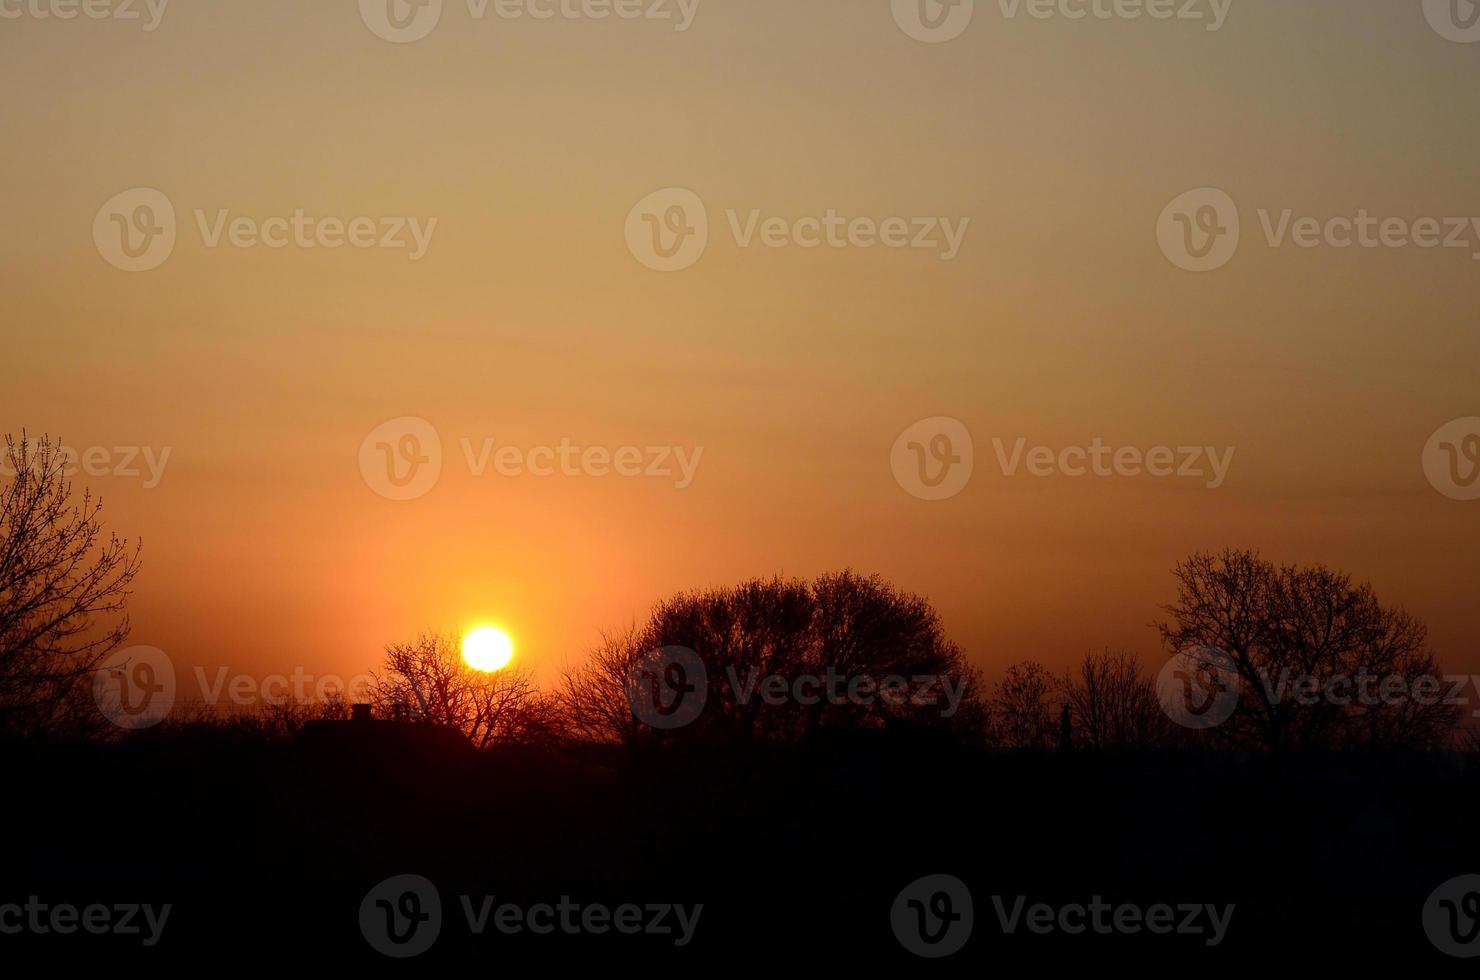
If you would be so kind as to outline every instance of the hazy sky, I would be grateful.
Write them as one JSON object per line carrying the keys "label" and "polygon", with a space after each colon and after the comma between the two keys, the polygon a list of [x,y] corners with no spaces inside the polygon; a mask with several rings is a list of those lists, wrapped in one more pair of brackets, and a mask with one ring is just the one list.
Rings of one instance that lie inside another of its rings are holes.
{"label": "hazy sky", "polygon": [[[1104,645],[1157,654],[1151,623],[1171,596],[1170,565],[1193,550],[1234,545],[1345,568],[1426,620],[1445,666],[1478,670],[1480,502],[1449,499],[1425,477],[1425,444],[1450,419],[1480,415],[1480,220],[1459,248],[1271,246],[1261,218],[1480,218],[1480,45],[1443,38],[1418,0],[1233,0],[1216,31],[1209,0],[1193,4],[1201,20],[1005,16],[998,0],[981,0],[958,38],[926,44],[900,26],[888,0],[701,0],[683,32],[673,20],[481,17],[452,0],[425,39],[395,44],[372,33],[354,0],[173,0],[158,22],[35,16],[50,0],[0,0],[0,167],[0,286],[8,363],[0,400],[2,428],[59,435],[68,445],[170,449],[162,478],[78,475],[105,498],[110,527],[145,540],[133,641],[162,647],[180,662],[252,672],[352,673],[374,665],[385,642],[492,620],[513,632],[522,661],[548,674],[673,590],[853,566],[930,597],[971,657],[990,667],[1033,656],[1057,667]],[[1232,447],[1226,478],[1004,474],[995,446],[1089,447]],[[472,473],[461,440],[479,447],[703,447],[692,478]],[[731,223],[827,216],[970,221],[953,259],[938,249],[740,245]],[[437,221],[419,259],[410,248],[239,247],[209,234],[221,220],[287,218],[323,217]],[[1174,197],[1204,186],[1225,191],[1241,218],[1238,252],[1213,272],[1184,272],[1158,246],[1158,219]],[[628,248],[628,213],[652,191],[691,190],[708,213],[708,249],[689,269],[653,272]],[[971,480],[948,500],[921,500],[890,469],[896,436],[934,416],[960,420],[975,446]],[[417,500],[386,500],[362,471],[361,443],[381,422],[423,418],[441,438],[441,478]],[[95,243],[93,224],[112,197],[155,188],[177,213],[175,250],[151,271],[121,272]]]}

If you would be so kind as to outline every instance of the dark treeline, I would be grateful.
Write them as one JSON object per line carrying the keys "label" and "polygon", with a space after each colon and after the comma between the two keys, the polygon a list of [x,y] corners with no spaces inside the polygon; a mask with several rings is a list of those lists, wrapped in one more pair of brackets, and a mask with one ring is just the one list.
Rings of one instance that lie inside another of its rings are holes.
{"label": "dark treeline", "polygon": [[[634,751],[683,746],[784,746],[855,733],[933,734],[971,749],[1120,752],[1152,750],[1469,750],[1475,748],[1474,730],[1463,725],[1468,688],[1446,678],[1426,646],[1423,627],[1405,613],[1380,604],[1369,588],[1325,568],[1277,567],[1246,551],[1194,556],[1175,570],[1181,591],[1159,628],[1173,654],[1160,679],[1129,651],[1088,653],[1074,669],[1058,675],[1032,659],[1012,663],[994,680],[965,659],[926,600],[846,570],[809,581],[773,579],[675,596],[658,604],[644,623],[609,635],[552,689],[544,690],[520,667],[487,674],[466,665],[454,635],[429,633],[387,648],[382,665],[360,696],[380,718],[453,726],[476,748],[619,746]],[[160,726],[162,734],[219,728],[245,738],[291,738],[309,721],[349,719],[354,695],[333,689],[322,701],[281,698],[226,712],[204,704],[178,703]],[[706,680],[707,695],[696,719],[676,731],[654,729],[633,711],[631,686],[646,657],[671,646],[695,652]],[[98,721],[96,707],[83,690],[48,707],[46,734],[110,738],[121,733]],[[1227,717],[1199,725],[1195,702],[1234,696]],[[1208,613],[1210,609],[1237,611],[1225,622]],[[10,734],[28,734],[11,719]]]}
{"label": "dark treeline", "polygon": [[[788,745],[849,732],[927,730],[975,749],[1129,751],[1162,748],[1269,750],[1420,750],[1474,748],[1474,735],[1428,644],[1424,625],[1346,574],[1321,566],[1277,565],[1248,550],[1195,555],[1173,568],[1174,594],[1157,626],[1168,662],[1156,675],[1127,651],[1094,652],[1062,676],[1024,659],[990,678],[951,640],[931,603],[877,578],[845,571],[806,581],[774,577],[660,600],[644,621],[610,634],[551,690],[541,690],[524,668],[482,674],[463,662],[455,636],[432,634],[389,646],[368,690],[331,692],[316,704],[278,698],[247,714],[182,702],[164,722],[168,730],[224,725],[242,736],[292,736],[305,721],[346,718],[354,699],[367,699],[378,715],[457,727],[475,747],[560,746]],[[53,443],[7,439],[8,478],[0,494],[0,733],[13,737],[116,737],[91,696],[99,672],[109,669],[128,636],[127,597],[140,563],[137,546],[104,531],[99,502],[73,493]],[[690,651],[707,688],[701,712],[680,731],[656,730],[634,712],[632,684],[653,652],[674,646]]]}

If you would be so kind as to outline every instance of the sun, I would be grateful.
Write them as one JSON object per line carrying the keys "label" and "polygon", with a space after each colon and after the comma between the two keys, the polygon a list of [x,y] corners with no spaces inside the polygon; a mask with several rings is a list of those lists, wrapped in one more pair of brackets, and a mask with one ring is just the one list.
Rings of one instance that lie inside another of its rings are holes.
{"label": "sun", "polygon": [[462,654],[468,665],[477,670],[485,672],[496,672],[507,666],[512,661],[514,649],[512,639],[503,630],[493,627],[482,627],[469,632],[464,638],[462,644]]}

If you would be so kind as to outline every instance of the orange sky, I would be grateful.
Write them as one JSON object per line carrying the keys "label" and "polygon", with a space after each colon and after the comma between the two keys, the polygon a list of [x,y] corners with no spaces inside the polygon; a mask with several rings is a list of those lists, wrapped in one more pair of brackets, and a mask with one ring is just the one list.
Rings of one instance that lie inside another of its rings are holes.
{"label": "orange sky", "polygon": [[[1445,666],[1479,671],[1480,604],[1473,602],[1480,504],[1447,499],[1424,477],[1424,444],[1448,420],[1479,415],[1480,228],[1470,249],[1271,247],[1258,214],[1478,217],[1480,47],[1439,37],[1416,2],[1233,0],[1225,23],[1009,18],[983,0],[962,36],[936,45],[907,37],[883,0],[702,0],[687,31],[668,21],[476,18],[452,0],[429,37],[400,45],[374,36],[351,3],[173,0],[154,31],[123,20],[1,19],[0,286],[9,365],[0,400],[5,429],[58,434],[70,445],[170,448],[164,478],[78,477],[106,498],[110,527],[145,540],[133,635],[184,663],[249,672],[358,673],[419,629],[501,622],[544,677],[675,589],[854,566],[931,597],[971,657],[989,667],[1032,656],[1056,666],[1107,644],[1154,655],[1157,606],[1171,598],[1169,566],[1194,549],[1252,545],[1279,559],[1327,562],[1361,576],[1426,620]],[[1183,478],[1004,475],[992,443],[1085,447],[1097,436],[1110,446],[1234,448],[1225,483]],[[740,246],[726,216],[824,216],[970,219],[958,256],[920,249]],[[473,476],[461,440],[500,446],[703,447],[693,481],[625,476]],[[214,222],[227,215],[436,219],[427,249],[210,247],[195,212]],[[1158,250],[1157,217],[1184,190],[1223,189],[1239,208],[1243,238],[1233,261],[1209,274],[1183,272]],[[665,274],[643,267],[623,239],[629,210],[651,191],[690,188],[708,209],[709,247],[693,267]],[[104,201],[135,187],[159,189],[178,212],[176,248],[158,269],[124,273],[99,254],[91,228]],[[918,500],[894,479],[890,447],[910,424],[939,415],[961,420],[976,446],[971,482],[946,501]],[[442,439],[442,477],[418,500],[385,500],[361,477],[360,444],[383,421],[424,418]]]}

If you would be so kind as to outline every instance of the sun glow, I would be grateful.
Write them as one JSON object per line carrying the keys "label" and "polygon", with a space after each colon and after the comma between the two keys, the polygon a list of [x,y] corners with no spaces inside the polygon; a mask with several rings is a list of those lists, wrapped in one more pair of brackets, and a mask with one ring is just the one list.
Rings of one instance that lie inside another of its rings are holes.
{"label": "sun glow", "polygon": [[492,627],[482,627],[469,632],[463,639],[462,652],[465,661],[476,670],[487,672],[495,672],[507,666],[513,658],[514,648],[512,640],[505,631]]}

